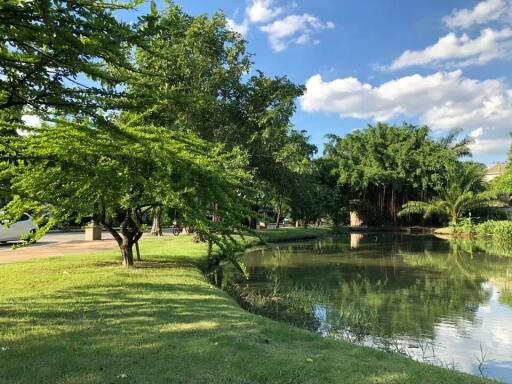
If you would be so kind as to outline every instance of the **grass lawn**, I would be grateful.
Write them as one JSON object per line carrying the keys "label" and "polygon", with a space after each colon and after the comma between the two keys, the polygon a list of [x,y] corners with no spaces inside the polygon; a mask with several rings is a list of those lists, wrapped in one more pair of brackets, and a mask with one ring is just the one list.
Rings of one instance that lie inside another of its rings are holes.
{"label": "grass lawn", "polygon": [[[120,267],[120,256],[115,252],[45,259],[0,266],[0,383],[12,384],[51,383],[99,384],[118,383],[410,383],[477,383],[485,381],[474,377],[414,362],[402,357],[346,343],[323,339],[317,335],[243,311],[230,296],[209,284],[197,266],[204,262],[205,245],[192,243],[190,235],[145,240],[140,244],[144,262],[130,270]],[[272,240],[299,235],[321,233],[314,229],[305,231],[291,229],[272,233]]]}

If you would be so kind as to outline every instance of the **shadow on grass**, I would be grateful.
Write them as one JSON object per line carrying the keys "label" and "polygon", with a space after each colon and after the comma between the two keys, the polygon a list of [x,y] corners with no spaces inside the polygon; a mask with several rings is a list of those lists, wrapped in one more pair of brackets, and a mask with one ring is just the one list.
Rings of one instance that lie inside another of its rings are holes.
{"label": "shadow on grass", "polygon": [[[52,383],[103,383],[116,382],[117,375],[129,374],[132,378],[138,375],[153,378],[145,382],[168,382],[178,372],[187,377],[187,370],[208,367],[219,346],[218,339],[225,341],[238,339],[241,331],[246,334],[252,332],[245,313],[238,310],[230,298],[220,294],[206,284],[140,283],[85,285],[31,299],[24,303],[3,303],[0,314],[2,327],[8,331],[1,345],[6,350],[0,354],[1,367],[0,382],[11,383],[47,382]],[[144,372],[135,373],[134,369],[136,364],[145,364]]]}
{"label": "shadow on grass", "polygon": [[[143,260],[134,262],[134,268],[143,269],[159,269],[182,268],[197,268],[203,265],[200,263],[193,263],[185,260],[181,261],[160,261]],[[119,262],[115,261],[98,261],[92,264],[98,268],[104,267],[119,267]]]}
{"label": "shadow on grass", "polygon": [[[162,259],[162,263],[149,257],[136,268],[126,270],[111,260],[92,260],[87,264],[80,264],[73,260],[56,271],[57,265],[47,261],[48,271],[38,270],[38,264],[23,266],[17,279],[23,279],[23,293],[10,296],[8,290],[17,285],[12,279],[0,299],[0,384],[36,383],[69,384],[138,383],[156,384],[171,383],[366,383],[378,379],[379,383],[441,382],[460,383],[480,382],[477,379],[414,363],[399,357],[345,343],[321,339],[315,335],[250,314],[240,309],[231,297],[207,283],[196,268],[182,268],[194,264],[184,257],[176,262]],[[39,280],[44,273],[48,274],[42,284]]]}

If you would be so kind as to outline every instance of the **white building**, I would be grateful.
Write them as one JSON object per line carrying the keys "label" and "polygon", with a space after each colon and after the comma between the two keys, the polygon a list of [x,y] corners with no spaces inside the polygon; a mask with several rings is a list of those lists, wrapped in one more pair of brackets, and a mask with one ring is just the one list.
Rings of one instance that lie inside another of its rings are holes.
{"label": "white building", "polygon": [[507,165],[506,163],[496,163],[494,164],[488,168],[484,176],[484,180],[488,182],[492,181],[494,179],[499,176],[503,175],[506,169]]}

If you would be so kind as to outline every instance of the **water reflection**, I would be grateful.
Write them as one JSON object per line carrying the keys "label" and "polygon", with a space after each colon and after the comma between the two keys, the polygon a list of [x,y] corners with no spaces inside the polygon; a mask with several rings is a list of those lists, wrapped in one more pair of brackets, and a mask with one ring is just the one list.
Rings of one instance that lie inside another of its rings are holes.
{"label": "water reflection", "polygon": [[351,233],[350,236],[350,245],[351,249],[356,249],[359,247],[359,243],[360,243],[364,236],[363,234],[359,233]]}
{"label": "water reflection", "polygon": [[466,241],[448,242],[431,236],[396,234],[352,234],[341,237],[306,243],[297,243],[249,252],[243,259],[250,278],[245,282],[231,270],[226,270],[222,283],[238,297],[241,304],[254,311],[320,332],[326,336],[346,339],[404,353],[420,359],[478,374],[479,370],[478,357],[484,352],[488,353],[480,367],[487,376],[512,382],[512,281],[511,276],[512,258],[500,257],[484,251],[483,246]]}

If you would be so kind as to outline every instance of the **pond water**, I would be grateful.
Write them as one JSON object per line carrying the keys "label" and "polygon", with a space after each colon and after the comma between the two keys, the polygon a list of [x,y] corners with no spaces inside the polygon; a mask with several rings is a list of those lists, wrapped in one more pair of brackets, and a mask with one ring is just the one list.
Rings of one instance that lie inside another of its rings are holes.
{"label": "pond water", "polygon": [[499,257],[469,241],[450,242],[429,235],[381,234],[348,234],[316,241],[283,244],[249,251],[243,259],[249,278],[244,279],[232,269],[224,270],[221,284],[237,296],[241,304],[250,310],[318,332],[327,337],[334,337],[404,354],[419,360],[512,383],[512,257]]}

